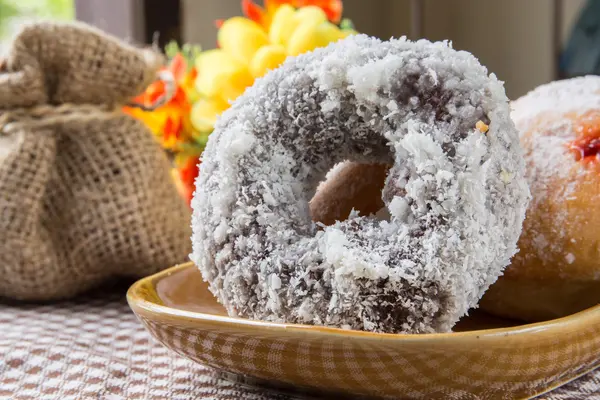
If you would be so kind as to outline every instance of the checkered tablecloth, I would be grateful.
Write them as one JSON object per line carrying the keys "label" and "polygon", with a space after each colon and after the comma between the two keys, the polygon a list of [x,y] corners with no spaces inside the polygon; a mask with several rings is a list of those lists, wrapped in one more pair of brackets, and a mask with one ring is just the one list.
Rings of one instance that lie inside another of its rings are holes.
{"label": "checkered tablecloth", "polygon": [[[210,369],[191,362],[169,351],[149,336],[127,306],[124,287],[115,287],[107,295],[105,290],[70,301],[43,305],[0,303],[0,399],[20,400],[29,399],[70,399],[143,400],[186,399],[286,400],[300,396],[277,395],[231,383],[220,378],[218,374]],[[541,398],[549,400],[600,400],[600,369]]]}

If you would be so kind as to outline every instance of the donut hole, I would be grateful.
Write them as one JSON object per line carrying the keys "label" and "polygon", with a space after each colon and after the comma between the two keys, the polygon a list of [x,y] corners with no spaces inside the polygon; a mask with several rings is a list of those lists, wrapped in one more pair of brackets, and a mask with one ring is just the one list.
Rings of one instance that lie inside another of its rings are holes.
{"label": "donut hole", "polygon": [[329,226],[337,221],[343,221],[347,219],[353,209],[361,215],[375,215],[378,219],[389,220],[389,213],[382,199],[382,193],[390,166],[385,164],[368,164],[353,162],[344,162],[333,167],[325,179],[319,186],[316,193],[310,202],[311,217],[313,221]]}

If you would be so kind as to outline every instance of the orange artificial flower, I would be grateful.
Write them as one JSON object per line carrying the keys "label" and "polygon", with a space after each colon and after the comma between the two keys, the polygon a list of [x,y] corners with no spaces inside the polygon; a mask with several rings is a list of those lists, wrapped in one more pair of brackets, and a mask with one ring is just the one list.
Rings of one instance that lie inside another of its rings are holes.
{"label": "orange artificial flower", "polygon": [[[167,103],[155,110],[149,112],[134,108],[126,107],[125,111],[131,115],[143,121],[160,140],[163,147],[173,150],[186,138],[186,128],[192,125],[187,122],[191,109],[190,93],[194,90],[194,84],[197,74],[194,66],[189,72],[187,62],[179,52],[171,60],[167,67],[163,69],[169,71],[173,76],[176,84],[175,93]],[[161,97],[166,96],[166,83],[162,81],[155,81],[147,88],[145,92],[135,98],[135,102],[149,108],[153,107]]]}
{"label": "orange artificial flower", "polygon": [[182,116],[178,113],[174,112],[175,115],[167,117],[163,127],[163,142],[165,147],[170,148],[174,148],[181,138],[183,130]]}
{"label": "orange artificial flower", "polygon": [[315,6],[323,10],[327,16],[328,20],[335,24],[340,22],[343,10],[342,0],[264,0],[265,6],[264,8],[258,5],[252,0],[242,0],[242,9],[244,14],[250,19],[265,27],[269,25],[274,12],[280,6],[286,4],[296,8],[311,6]]}
{"label": "orange artificial flower", "polygon": [[298,8],[302,7],[311,6],[316,6],[322,9],[326,13],[328,20],[337,25],[341,20],[343,9],[342,0],[296,0],[292,2],[294,7]]}
{"label": "orange artificial flower", "polygon": [[195,180],[199,173],[199,165],[200,161],[198,156],[191,156],[178,163],[177,168],[173,169],[172,174],[178,191],[188,204],[190,204],[192,199],[195,188]]}
{"label": "orange artificial flower", "polygon": [[[185,80],[187,73],[187,64],[184,58],[179,54],[173,58],[169,64],[170,65],[162,70],[170,71],[177,83],[178,83],[175,94],[166,105],[184,105],[186,102],[185,94],[179,84]],[[166,84],[162,81],[155,81],[147,88],[145,92],[136,97],[134,101],[147,107],[151,107],[158,101],[160,97],[166,95]]]}
{"label": "orange artificial flower", "polygon": [[[195,180],[199,172],[200,157],[219,115],[257,79],[281,65],[288,56],[296,56],[326,45],[356,33],[349,21],[341,21],[342,11],[342,0],[263,0],[264,7],[256,4],[254,0],[241,0],[244,17],[240,16],[216,21],[218,48],[205,51],[187,44],[181,47],[172,42],[165,50],[171,61],[165,69],[171,72],[176,83],[175,93],[167,103],[156,109],[147,112],[137,108],[126,108],[127,112],[144,122],[159,140],[163,148],[170,150],[174,158],[173,178],[182,197],[190,203],[194,190]],[[166,93],[166,82],[158,81],[150,85],[144,93],[135,101],[151,109]]]}

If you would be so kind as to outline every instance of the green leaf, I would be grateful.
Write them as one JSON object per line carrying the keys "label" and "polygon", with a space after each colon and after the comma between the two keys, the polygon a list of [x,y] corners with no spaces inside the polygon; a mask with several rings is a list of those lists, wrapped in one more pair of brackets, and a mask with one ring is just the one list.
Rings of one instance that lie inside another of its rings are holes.
{"label": "green leaf", "polygon": [[169,59],[171,59],[175,57],[180,51],[179,44],[175,41],[170,41],[165,47],[165,53]]}
{"label": "green leaf", "polygon": [[173,58],[178,54],[182,55],[186,61],[188,69],[188,72],[193,68],[197,55],[201,53],[201,47],[197,45],[185,44],[181,46],[175,41],[170,41],[165,47],[165,53],[169,59]]}
{"label": "green leaf", "polygon": [[187,43],[185,45],[184,43],[182,50],[184,54],[188,60],[189,61],[193,64],[193,63],[197,57],[201,52],[202,51],[201,46],[197,45],[194,45]]}
{"label": "green leaf", "polygon": [[340,23],[340,28],[343,30],[354,30],[355,28],[353,22],[348,18],[344,18]]}
{"label": "green leaf", "polygon": [[193,143],[183,143],[178,146],[178,153],[183,155],[186,156],[197,156],[201,154],[204,150],[204,146],[200,145],[195,142],[191,142]]}
{"label": "green leaf", "polygon": [[200,157],[204,149],[192,148],[191,149],[187,149],[176,153],[174,157],[174,161],[177,166],[183,166],[191,159],[196,159]]}

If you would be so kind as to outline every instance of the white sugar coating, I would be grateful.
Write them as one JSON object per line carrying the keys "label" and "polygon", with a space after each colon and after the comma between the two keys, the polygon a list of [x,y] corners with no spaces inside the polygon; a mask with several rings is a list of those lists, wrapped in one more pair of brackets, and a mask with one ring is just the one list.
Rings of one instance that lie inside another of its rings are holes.
{"label": "white sugar coating", "polygon": [[[385,41],[359,35],[293,58],[255,82],[219,119],[206,147],[193,201],[193,259],[212,291],[231,315],[276,322],[316,324],[371,331],[419,333],[448,331],[478,300],[504,269],[515,252],[529,196],[522,155],[503,85],[469,53],[452,50],[446,43],[410,42],[404,38]],[[322,228],[311,221],[308,204],[318,184],[335,164],[346,161],[394,164],[388,174],[382,197],[391,215],[390,220],[353,213],[345,220]],[[485,135],[474,127],[480,119],[490,126]],[[237,144],[241,138],[249,144]]]}
{"label": "white sugar coating", "polygon": [[600,108],[600,77],[596,76],[586,76],[552,82],[539,86],[535,89],[510,104],[512,109],[511,116],[520,131],[524,131],[536,116],[545,112],[555,112],[566,113],[574,111],[585,111]]}
{"label": "white sugar coating", "polygon": [[[511,104],[512,111],[511,116],[520,132],[529,134],[524,144],[527,164],[526,175],[533,196],[529,209],[538,209],[541,204],[549,201],[560,206],[554,207],[552,217],[553,221],[551,233],[540,226],[539,221],[529,219],[526,223],[528,234],[524,239],[530,241],[538,259],[545,265],[554,267],[557,261],[557,254],[562,254],[567,264],[572,264],[572,260],[563,247],[569,240],[565,225],[577,223],[584,227],[586,215],[581,215],[582,221],[574,221],[575,216],[568,213],[568,202],[574,200],[575,183],[572,178],[577,175],[595,174],[594,170],[582,167],[576,169],[577,164],[572,153],[568,151],[568,143],[575,139],[575,129],[572,118],[563,118],[564,114],[582,115],[590,111],[600,109],[600,76],[587,76],[552,82],[538,87]],[[557,179],[573,182],[565,185],[555,185]],[[540,125],[540,117],[545,120]],[[546,237],[549,232],[553,238]]]}
{"label": "white sugar coating", "polygon": [[576,257],[571,253],[567,253],[565,257],[565,259],[568,264],[572,264],[576,259]]}

